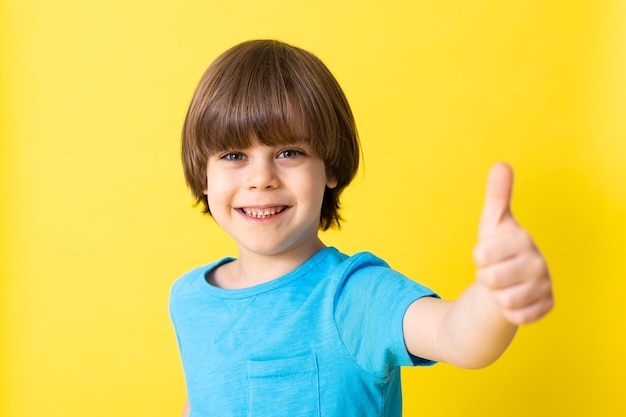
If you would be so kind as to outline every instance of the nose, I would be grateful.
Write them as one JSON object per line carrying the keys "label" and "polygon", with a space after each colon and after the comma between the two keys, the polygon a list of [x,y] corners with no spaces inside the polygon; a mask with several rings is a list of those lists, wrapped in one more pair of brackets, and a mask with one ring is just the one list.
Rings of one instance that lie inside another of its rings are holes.
{"label": "nose", "polygon": [[247,188],[251,190],[269,190],[278,188],[280,184],[278,173],[275,164],[271,161],[264,158],[252,160],[248,167]]}

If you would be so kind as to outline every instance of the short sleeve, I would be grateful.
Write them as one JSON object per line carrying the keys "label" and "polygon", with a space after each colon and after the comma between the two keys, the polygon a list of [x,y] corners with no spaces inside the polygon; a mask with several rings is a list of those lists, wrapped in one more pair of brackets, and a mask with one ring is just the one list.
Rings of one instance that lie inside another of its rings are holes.
{"label": "short sleeve", "polygon": [[409,355],[404,341],[403,326],[404,314],[410,305],[417,299],[428,296],[438,297],[432,290],[411,280],[398,272],[393,270],[382,260],[369,253],[361,253],[347,259],[342,278],[342,283],[337,292],[335,299],[335,319],[342,341],[357,363],[367,372],[380,377],[387,375],[390,367],[397,366],[431,365],[435,362]]}

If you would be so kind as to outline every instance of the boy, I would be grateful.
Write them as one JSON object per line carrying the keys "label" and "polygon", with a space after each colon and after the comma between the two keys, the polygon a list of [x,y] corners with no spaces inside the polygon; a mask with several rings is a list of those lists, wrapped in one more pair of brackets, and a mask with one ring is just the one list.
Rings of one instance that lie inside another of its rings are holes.
{"label": "boy", "polygon": [[428,365],[440,360],[465,368],[484,367],[497,359],[511,342],[518,325],[538,320],[552,308],[553,298],[547,265],[527,233],[518,226],[509,209],[513,173],[506,165],[496,164],[489,174],[486,200],[474,256],[478,268],[477,281],[454,302],[440,300],[433,292],[390,269],[383,261],[368,253],[347,256],[321,242],[317,231],[340,225],[339,195],[355,176],[360,150],[353,116],[343,92],[327,68],[312,54],[281,42],[261,40],[242,43],[223,53],[208,69],[200,81],[189,108],[183,130],[182,155],[186,181],[198,202],[237,243],[239,258],[228,258],[194,269],[177,280],[172,289],[170,307],[186,378],[188,398],[184,416],[401,416],[400,366]]}

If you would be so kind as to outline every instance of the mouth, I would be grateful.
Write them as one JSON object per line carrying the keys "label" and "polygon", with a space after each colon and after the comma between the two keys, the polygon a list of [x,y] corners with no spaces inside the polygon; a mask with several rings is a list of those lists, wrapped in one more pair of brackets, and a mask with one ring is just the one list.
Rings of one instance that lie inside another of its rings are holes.
{"label": "mouth", "polygon": [[261,208],[247,207],[243,207],[238,209],[241,213],[249,217],[257,219],[265,219],[279,214],[285,211],[289,206],[272,206],[274,207]]}

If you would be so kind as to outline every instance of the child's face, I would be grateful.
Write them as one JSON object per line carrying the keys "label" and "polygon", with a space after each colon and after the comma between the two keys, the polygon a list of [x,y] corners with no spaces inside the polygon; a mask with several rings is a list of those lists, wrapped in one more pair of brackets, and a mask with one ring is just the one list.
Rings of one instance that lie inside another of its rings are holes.
{"label": "child's face", "polygon": [[212,216],[216,221],[237,243],[241,257],[247,252],[265,255],[282,254],[294,249],[304,249],[318,245],[318,232],[321,208],[325,187],[333,188],[337,185],[336,180],[326,178],[324,162],[314,154],[308,143],[300,142],[292,145],[266,146],[254,141],[254,145],[246,149],[236,149],[220,152],[210,156],[207,163],[207,187],[205,191]]}

